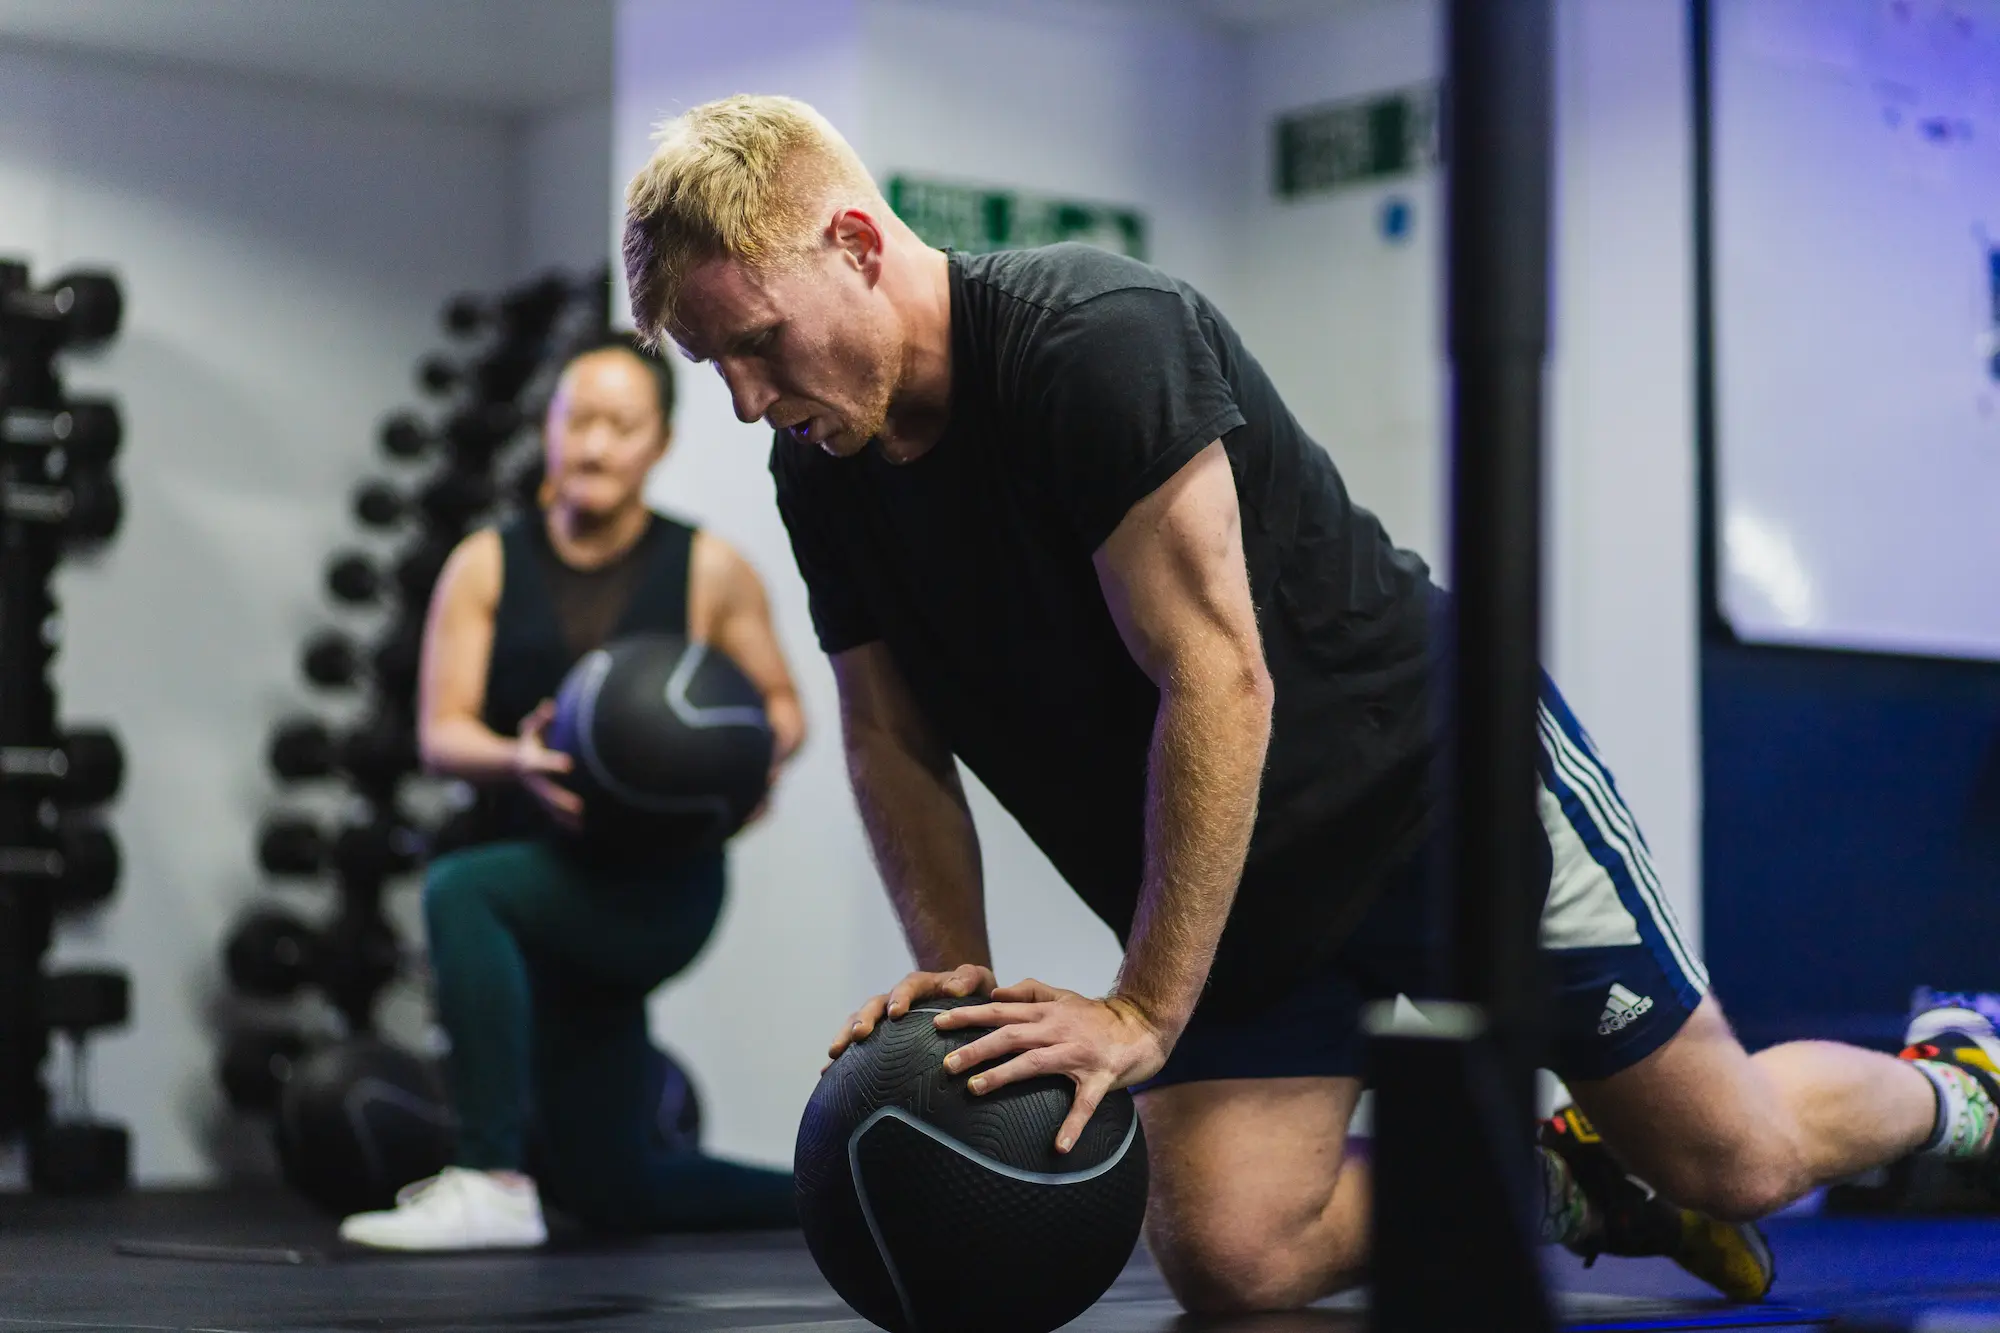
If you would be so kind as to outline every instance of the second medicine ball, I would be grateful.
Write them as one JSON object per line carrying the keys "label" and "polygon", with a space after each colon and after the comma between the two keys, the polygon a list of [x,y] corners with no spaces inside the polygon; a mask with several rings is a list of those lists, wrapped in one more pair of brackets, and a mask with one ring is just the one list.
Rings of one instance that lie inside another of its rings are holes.
{"label": "second medicine ball", "polygon": [[[976,1000],[926,999],[844,1051],[823,1074],[800,1124],[794,1166],[799,1212],[808,1247],[829,1283],[859,1314],[893,1333],[1047,1333],[1077,1317],[1105,1293],[1130,1259],[1140,1233],[1149,1185],[1145,1145],[1132,1096],[1119,1090],[1104,1099],[1070,1153],[1056,1154],[1053,1141],[1075,1092],[1068,1078],[1045,1076],[975,1097],[967,1088],[968,1074],[946,1075],[942,1058],[985,1030],[936,1030],[935,1014]],[[1020,1279],[996,1283],[978,1279],[979,1274],[1015,1274]]]}
{"label": "second medicine ball", "polygon": [[568,673],[559,692],[547,743],[571,756],[576,766],[568,781],[584,800],[587,836],[623,843],[636,841],[655,848],[686,848],[719,842],[738,830],[765,794],[774,742],[760,693],[725,654],[679,636],[645,635],[621,639],[586,655]]}
{"label": "second medicine ball", "polygon": [[358,1038],[324,1047],[295,1062],[281,1094],[275,1130],[280,1163],[286,1183],[335,1216],[391,1207],[400,1187],[436,1174],[452,1162],[456,1144],[456,1121],[436,1066],[409,1052],[374,1039]]}

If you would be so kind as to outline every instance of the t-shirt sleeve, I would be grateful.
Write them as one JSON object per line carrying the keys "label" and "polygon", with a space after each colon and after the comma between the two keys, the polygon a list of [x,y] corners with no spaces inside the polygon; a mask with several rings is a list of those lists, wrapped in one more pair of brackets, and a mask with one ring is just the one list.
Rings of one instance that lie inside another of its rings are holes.
{"label": "t-shirt sleeve", "polygon": [[821,650],[829,656],[875,641],[881,636],[865,604],[860,587],[828,527],[821,507],[826,501],[798,461],[787,452],[797,445],[780,435],[774,441],[770,462],[779,510],[786,526],[798,569],[807,586],[810,613]]}
{"label": "t-shirt sleeve", "polygon": [[1220,363],[1202,332],[1196,311],[1175,292],[1135,287],[1106,293],[1052,318],[1024,369],[1023,398],[1028,414],[1023,436],[1061,511],[1083,545],[1094,552],[1138,501],[1153,492],[1207,445],[1245,422]]}

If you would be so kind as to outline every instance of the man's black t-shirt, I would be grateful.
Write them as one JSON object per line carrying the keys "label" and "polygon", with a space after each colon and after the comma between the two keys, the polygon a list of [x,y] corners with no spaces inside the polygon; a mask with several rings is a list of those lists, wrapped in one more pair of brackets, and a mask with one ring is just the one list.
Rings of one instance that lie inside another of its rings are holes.
{"label": "man's black t-shirt", "polygon": [[875,446],[838,460],[780,431],[770,463],[822,648],[830,655],[873,641],[885,642],[930,722],[1123,941],[1142,885],[1145,774],[1160,695],[1126,650],[1105,603],[1092,557],[1131,507],[1219,437],[1234,469],[1250,583],[1275,696],[1272,733],[1249,860],[1202,1004],[1211,1013],[1248,1012],[1277,997],[1350,928],[1389,868],[1415,848],[1426,820],[1425,779],[1432,734],[1425,668],[1432,589],[1424,563],[1393,545],[1374,516],[1351,501],[1327,453],[1307,436],[1219,311],[1194,289],[1136,261],[1071,244],[950,259],[952,370],[950,421],[937,445],[909,464],[889,463]]}

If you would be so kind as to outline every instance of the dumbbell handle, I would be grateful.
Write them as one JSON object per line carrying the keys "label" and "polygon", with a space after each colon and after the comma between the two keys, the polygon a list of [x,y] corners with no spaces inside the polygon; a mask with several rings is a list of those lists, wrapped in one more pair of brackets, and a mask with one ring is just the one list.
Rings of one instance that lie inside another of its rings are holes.
{"label": "dumbbell handle", "polygon": [[78,443],[108,455],[117,449],[121,429],[115,408],[110,403],[74,401],[69,405],[55,408],[14,408],[0,414],[0,442],[19,447],[60,447]]}
{"label": "dumbbell handle", "polygon": [[9,517],[31,522],[59,525],[67,522],[75,506],[75,495],[68,487],[14,483],[8,483],[0,493],[0,508]]}
{"label": "dumbbell handle", "polygon": [[52,291],[17,291],[6,295],[5,304],[8,312],[16,316],[53,322],[65,318],[74,307],[75,295],[71,288],[64,286]]}
{"label": "dumbbell handle", "polygon": [[0,846],[0,875],[28,878],[59,879],[67,872],[67,861],[61,850],[54,848],[23,846]]}
{"label": "dumbbell handle", "polygon": [[71,766],[66,751],[61,747],[10,746],[0,748],[0,778],[61,780],[68,775]]}

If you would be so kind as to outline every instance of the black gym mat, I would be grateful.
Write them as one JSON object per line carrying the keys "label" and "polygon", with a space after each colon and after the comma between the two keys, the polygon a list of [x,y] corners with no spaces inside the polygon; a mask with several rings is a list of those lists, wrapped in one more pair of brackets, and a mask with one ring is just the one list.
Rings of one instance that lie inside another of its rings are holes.
{"label": "black gym mat", "polygon": [[[458,1330],[562,1330],[566,1333],[861,1333],[869,1327],[845,1308],[820,1278],[796,1233],[656,1238],[610,1243],[559,1230],[552,1249],[534,1254],[411,1258],[343,1251],[330,1223],[290,1196],[273,1192],[145,1192],[97,1201],[0,1196],[0,1333],[73,1333],[85,1329],[162,1333],[452,1333]],[[2000,1330],[2000,1221],[1799,1219],[1771,1224],[1782,1279],[1774,1303],[1747,1309],[1722,1305],[1663,1261],[1605,1261],[1588,1271],[1561,1254],[1550,1258],[1567,1326],[1580,1331],[1814,1327],[1917,1328]],[[1078,1333],[1185,1333],[1238,1326],[1264,1333],[1339,1333],[1364,1327],[1363,1299],[1351,1295],[1298,1314],[1239,1321],[1185,1320],[1142,1251],[1104,1301],[1070,1327]]]}

